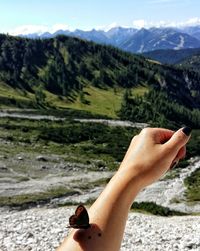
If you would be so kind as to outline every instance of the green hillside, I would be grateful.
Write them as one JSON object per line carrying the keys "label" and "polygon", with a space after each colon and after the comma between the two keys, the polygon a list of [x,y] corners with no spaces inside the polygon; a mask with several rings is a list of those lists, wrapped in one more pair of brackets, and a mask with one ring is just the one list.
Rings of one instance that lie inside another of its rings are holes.
{"label": "green hillside", "polygon": [[[59,36],[51,39],[37,40],[0,35],[0,107],[11,107],[53,109],[64,109],[68,108],[85,111],[95,114],[112,117],[122,117],[122,107],[124,110],[124,98],[128,89],[132,96],[143,100],[147,100],[148,92],[164,93],[166,102],[173,102],[179,106],[181,115],[183,110],[182,107],[188,109],[189,114],[194,109],[199,109],[200,105],[200,89],[199,87],[200,77],[198,73],[187,69],[179,69],[159,64],[140,56],[127,53],[113,47],[100,45],[75,38],[63,36]],[[126,119],[134,120],[138,117],[127,113]],[[142,106],[142,102],[137,102],[138,108]],[[150,119],[144,116],[145,121]],[[158,112],[159,116],[164,112]],[[151,107],[150,103],[147,107]]]}
{"label": "green hillside", "polygon": [[200,65],[200,48],[194,48],[196,49],[191,49],[171,50],[157,50],[149,52],[144,53],[143,55],[151,60],[158,60],[156,61],[165,64],[173,64],[183,69],[187,69],[191,71],[194,71],[199,73]]}
{"label": "green hillside", "polygon": [[195,71],[200,73],[200,51],[199,54],[194,55],[185,59],[179,63],[179,66]]}
{"label": "green hillside", "polygon": [[161,50],[156,50],[148,52],[143,53],[144,56],[153,60],[155,60],[161,63],[166,64],[178,64],[185,60],[186,59],[191,57],[195,55],[199,55],[200,53],[200,48],[191,48],[186,49],[176,50],[171,49]]}

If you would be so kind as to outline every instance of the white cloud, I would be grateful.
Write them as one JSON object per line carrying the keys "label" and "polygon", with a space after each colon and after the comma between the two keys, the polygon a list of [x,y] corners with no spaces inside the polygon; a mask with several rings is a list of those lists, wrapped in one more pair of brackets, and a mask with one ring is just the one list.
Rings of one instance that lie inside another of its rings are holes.
{"label": "white cloud", "polygon": [[40,34],[45,32],[46,30],[47,32],[47,27],[43,25],[25,25],[17,27],[15,29],[8,31],[9,34],[14,35],[24,34],[25,35],[32,33],[36,33]]}
{"label": "white cloud", "polygon": [[200,18],[198,17],[194,17],[192,18],[191,18],[185,22],[186,27],[187,26],[191,26],[200,25]]}
{"label": "white cloud", "polygon": [[63,30],[68,30],[70,29],[68,25],[64,24],[56,24],[52,26],[44,25],[25,25],[17,27],[15,29],[8,31],[9,34],[14,35],[19,35],[21,34],[26,35],[36,33],[39,35],[43,34],[44,32],[48,32],[53,33],[58,30],[62,29]]}
{"label": "white cloud", "polygon": [[151,21],[147,21],[143,19],[134,20],[132,23],[134,28],[140,29],[143,28],[157,27],[157,28],[162,27],[173,27],[180,28],[186,26],[193,26],[200,25],[200,18],[196,17],[194,17],[185,21],[181,21],[177,22],[173,21],[163,21],[163,20],[155,22]]}
{"label": "white cloud", "polygon": [[65,24],[56,24],[51,27],[49,32],[52,33],[56,32],[58,30],[71,30],[69,26]]}
{"label": "white cloud", "polygon": [[134,20],[132,23],[134,28],[140,29],[143,28],[158,27],[167,27],[172,25],[173,27],[174,25],[174,23],[165,21],[161,21],[163,20],[157,22],[147,21],[143,19],[138,19],[140,20]]}
{"label": "white cloud", "polygon": [[[132,21],[132,27],[139,29],[143,28],[158,27],[156,28],[163,27],[175,27],[180,28],[186,26],[191,26],[200,25],[200,17],[193,17],[185,21],[174,22],[172,21],[165,21],[161,20],[156,22],[154,21],[148,21],[144,19],[137,19]],[[9,34],[14,35],[19,35],[21,34],[26,35],[36,33],[40,35],[45,32],[48,32],[53,33],[58,30],[67,30],[74,31],[66,24],[55,24],[51,26],[47,25],[25,25],[17,27],[16,28],[9,31],[8,32]],[[114,22],[110,24],[105,26],[100,26],[94,27],[98,30],[102,30],[107,31],[111,29],[112,28],[119,27],[130,28],[130,26],[119,25],[118,23]]]}
{"label": "white cloud", "polygon": [[147,21],[146,21],[143,19],[137,19],[139,20],[134,20],[133,23],[133,27],[139,29],[147,27],[148,25]]}
{"label": "white cloud", "polygon": [[102,26],[104,25],[100,26],[96,26],[95,29],[98,30],[102,30],[107,31],[113,28],[120,27],[118,26],[122,27],[120,25],[115,22],[112,23],[108,25],[106,25]]}

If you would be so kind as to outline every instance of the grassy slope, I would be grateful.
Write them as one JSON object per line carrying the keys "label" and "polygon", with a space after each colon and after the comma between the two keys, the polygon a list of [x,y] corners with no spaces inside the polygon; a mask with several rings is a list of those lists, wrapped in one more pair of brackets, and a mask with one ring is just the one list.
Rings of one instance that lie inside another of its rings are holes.
{"label": "grassy slope", "polygon": [[[120,108],[124,92],[124,89],[122,88],[113,89],[113,88],[102,89],[90,86],[84,88],[84,97],[88,102],[88,104],[85,104],[80,101],[80,95],[75,94],[75,99],[72,101],[70,101],[65,98],[61,98],[58,96],[46,91],[45,93],[46,97],[46,102],[51,106],[57,108],[69,108],[79,110],[87,111],[93,114],[104,115],[108,116],[112,118],[118,118],[116,113]],[[0,82],[0,99],[2,98],[6,99],[10,99],[14,98],[18,103],[25,102],[34,102],[35,100],[34,95],[27,92],[26,94],[19,90],[14,89],[2,82]],[[145,87],[138,87],[132,89],[133,95],[143,95],[148,89]],[[1,105],[0,103],[0,108],[4,108],[8,107],[15,106],[14,104],[7,104]]]}
{"label": "grassy slope", "polygon": [[[118,117],[116,113],[120,108],[124,92],[123,88],[112,89],[112,88],[105,89],[101,89],[91,86],[87,86],[89,87],[84,88],[84,98],[90,103],[88,104],[83,104],[80,100],[80,96],[77,96],[74,102],[70,102],[66,100],[60,100],[59,97],[49,93],[46,93],[47,97],[47,101],[52,105],[56,107],[63,108],[70,108],[74,109],[87,111],[92,113],[94,114],[105,115],[114,118]],[[134,95],[142,95],[147,91],[147,87],[139,87],[132,89],[133,96]]]}
{"label": "grassy slope", "polygon": [[34,101],[34,95],[30,93],[26,92],[26,93],[19,89],[15,89],[10,87],[10,86],[5,83],[1,81],[0,82],[0,100],[4,100],[4,102],[0,102],[0,108],[16,107],[16,103],[15,102],[13,103],[8,100],[17,100],[15,101],[19,104],[27,103],[27,105],[30,101]]}
{"label": "grassy slope", "polygon": [[123,94],[123,89],[118,90],[117,93],[114,93],[113,89],[107,89],[107,90],[96,88],[91,86],[89,87],[84,88],[84,98],[90,103],[88,104],[83,104],[80,100],[80,96],[78,95],[72,103],[68,100],[63,98],[64,99],[59,99],[59,97],[50,93],[46,93],[47,98],[47,102],[54,106],[58,108],[70,108],[78,110],[82,110],[90,112],[94,114],[106,115],[110,117],[116,117],[116,111],[120,109],[120,106]]}

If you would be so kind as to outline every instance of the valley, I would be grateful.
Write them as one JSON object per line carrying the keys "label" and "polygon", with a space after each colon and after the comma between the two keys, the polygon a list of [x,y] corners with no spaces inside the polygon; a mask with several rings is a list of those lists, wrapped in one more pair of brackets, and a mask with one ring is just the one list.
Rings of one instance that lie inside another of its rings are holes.
{"label": "valley", "polygon": [[[70,120],[63,117],[58,117],[43,115],[26,114],[13,111],[0,113],[1,118],[0,123],[1,130],[0,137],[0,147],[1,151],[0,160],[0,205],[15,208],[26,208],[38,206],[46,206],[55,207],[59,205],[71,205],[79,203],[89,204],[96,198],[118,167],[121,160],[130,141],[134,134],[138,132],[144,127],[149,125],[142,123],[132,123],[127,121],[123,121],[100,119],[85,119],[71,118]],[[188,167],[183,169],[176,169],[168,174],[162,180],[146,190],[142,192],[136,201],[147,201],[152,202],[153,194],[158,193],[159,189],[160,199],[156,196],[154,202],[159,205],[187,213],[191,213],[200,212],[198,201],[190,208],[186,209],[187,200],[184,196],[184,189],[185,185],[181,182],[193,172],[199,168],[199,163],[198,158],[192,161],[187,163]],[[168,199],[164,199],[164,195],[165,193]],[[115,141],[118,137],[121,141]],[[172,187],[173,193],[169,192]],[[179,202],[175,197],[179,197]],[[176,201],[174,205],[171,201]],[[179,176],[180,181],[176,180]],[[181,194],[178,196],[178,190]]]}
{"label": "valley", "polygon": [[119,251],[200,251],[200,14],[200,1],[189,0],[91,1],[67,1],[63,0],[51,1],[6,0],[0,2],[0,191],[0,251],[55,251],[69,234],[71,239],[62,250]]}
{"label": "valley", "polygon": [[[34,110],[12,110],[0,113],[0,208],[1,215],[0,222],[0,246],[3,251],[12,250],[20,250],[27,251],[31,249],[37,250],[38,245],[44,250],[55,250],[70,230],[66,228],[69,216],[73,214],[75,206],[82,203],[88,208],[101,192],[118,167],[132,136],[141,130],[144,124],[136,124],[120,121],[101,119],[84,119],[72,120],[77,118],[56,117],[42,114],[34,114]],[[177,250],[184,248],[184,250],[198,249],[200,244],[197,238],[199,230],[200,196],[195,192],[196,200],[190,200],[186,195],[188,189],[183,182],[196,170],[200,169],[200,158],[196,157],[189,160],[184,168],[177,168],[167,173],[160,181],[145,189],[138,195],[130,211],[121,250],[128,251],[133,247],[139,250],[146,250],[155,243],[162,249],[170,248]],[[62,128],[70,133],[74,132],[74,137],[63,135]],[[85,133],[90,130],[90,139]],[[44,135],[45,131],[50,133],[48,137]],[[57,130],[60,135],[55,138]],[[75,138],[76,133],[81,139]],[[167,241],[163,241],[163,234]],[[53,132],[52,128],[57,128]],[[82,128],[81,133],[78,128]],[[116,143],[121,140],[121,144]],[[199,186],[198,181],[195,186]],[[189,242],[184,239],[189,238]]]}
{"label": "valley", "polygon": [[[193,127],[195,135],[188,146],[188,158],[181,166],[185,168],[190,165],[189,157],[200,156],[198,144],[200,144],[199,128],[200,120],[199,82],[200,76],[192,71],[164,65],[137,55],[132,55],[110,46],[103,46],[75,38],[62,36],[43,40],[37,40],[1,35],[0,72],[0,129],[1,169],[0,202],[1,206],[29,208],[33,206],[48,205],[54,206],[81,203],[91,203],[115,171],[122,159],[132,137],[144,127],[149,126],[157,126],[175,129],[185,125]],[[173,183],[173,177],[171,182],[162,182],[163,190],[168,190]],[[158,201],[159,205],[171,208],[171,204]],[[195,193],[191,189],[190,198]],[[180,206],[180,211],[187,212]],[[174,173],[182,171],[178,168]],[[144,201],[149,201],[144,195]],[[183,180],[192,173],[188,173]],[[193,209],[188,211],[193,214]],[[97,179],[101,173],[101,179]],[[83,172],[83,177],[79,176]]]}

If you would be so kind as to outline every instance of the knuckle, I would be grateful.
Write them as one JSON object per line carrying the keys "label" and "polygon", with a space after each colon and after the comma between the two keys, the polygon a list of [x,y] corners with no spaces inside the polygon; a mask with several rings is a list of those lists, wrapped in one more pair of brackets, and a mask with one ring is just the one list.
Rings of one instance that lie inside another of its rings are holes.
{"label": "knuckle", "polygon": [[147,134],[151,132],[152,130],[152,128],[146,127],[148,128],[143,128],[141,132],[141,134]]}
{"label": "knuckle", "polygon": [[138,136],[139,135],[135,135],[132,139],[131,142],[132,140],[132,142],[137,140]]}

